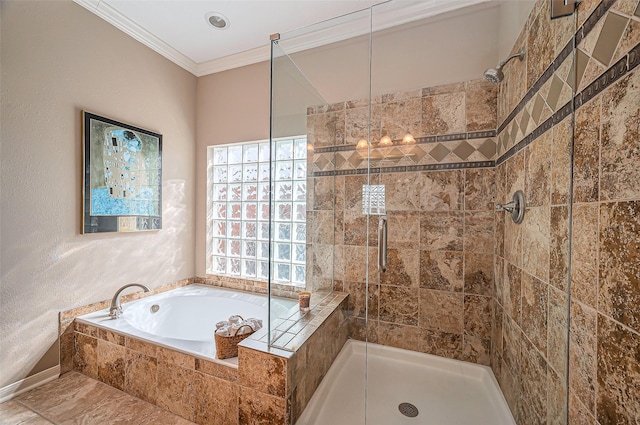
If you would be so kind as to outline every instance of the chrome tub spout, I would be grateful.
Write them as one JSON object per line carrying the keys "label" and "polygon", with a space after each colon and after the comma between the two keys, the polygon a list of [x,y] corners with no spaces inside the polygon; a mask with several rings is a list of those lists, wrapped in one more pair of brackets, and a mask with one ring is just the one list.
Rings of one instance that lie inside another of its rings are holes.
{"label": "chrome tub spout", "polygon": [[122,313],[121,300],[121,295],[122,291],[130,287],[138,287],[144,290],[144,292],[150,292],[150,290],[147,286],[140,284],[136,283],[132,283],[123,286],[117,290],[114,296],[113,296],[109,312],[110,317],[113,319],[119,318]]}

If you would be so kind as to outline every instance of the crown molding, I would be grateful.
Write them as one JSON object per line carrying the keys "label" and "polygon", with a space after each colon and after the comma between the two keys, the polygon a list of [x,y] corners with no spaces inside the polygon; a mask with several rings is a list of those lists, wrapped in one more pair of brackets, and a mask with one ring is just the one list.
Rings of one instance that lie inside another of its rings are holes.
{"label": "crown molding", "polygon": [[137,40],[189,72],[196,75],[197,64],[192,60],[133,21],[105,2],[98,0],[73,0],[73,1]]}
{"label": "crown molding", "polygon": [[[279,42],[287,54],[295,53],[368,34],[371,27],[374,32],[461,9],[475,11],[480,8],[495,7],[496,3],[491,0],[463,0],[455,1],[431,0],[419,2],[388,2],[375,6],[382,10],[378,13],[373,13],[373,24],[370,23],[369,14],[365,15],[357,12],[322,22],[312,26],[284,33]],[[270,56],[270,47],[268,43],[261,47],[200,63],[195,62],[131,20],[102,0],[72,0],[176,64],[198,77],[269,60]],[[477,6],[471,9],[465,9],[471,6]],[[363,23],[358,26],[357,21]],[[291,38],[287,39],[288,34]]]}

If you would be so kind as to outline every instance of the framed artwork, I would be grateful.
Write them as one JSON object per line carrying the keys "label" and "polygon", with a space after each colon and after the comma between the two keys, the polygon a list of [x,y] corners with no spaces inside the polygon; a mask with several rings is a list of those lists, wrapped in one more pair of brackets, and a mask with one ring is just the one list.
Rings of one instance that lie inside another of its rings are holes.
{"label": "framed artwork", "polygon": [[114,232],[131,232],[157,230],[162,228],[162,135],[87,112],[83,110],[84,166],[83,199],[83,233]]}

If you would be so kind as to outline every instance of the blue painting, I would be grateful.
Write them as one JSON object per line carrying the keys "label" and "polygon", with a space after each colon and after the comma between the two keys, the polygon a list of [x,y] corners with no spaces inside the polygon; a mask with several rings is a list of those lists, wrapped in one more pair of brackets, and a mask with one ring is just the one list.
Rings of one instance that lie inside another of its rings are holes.
{"label": "blue painting", "polygon": [[85,161],[84,207],[85,206],[83,233],[108,232],[125,232],[161,229],[161,200],[161,161],[162,135],[84,112]]}

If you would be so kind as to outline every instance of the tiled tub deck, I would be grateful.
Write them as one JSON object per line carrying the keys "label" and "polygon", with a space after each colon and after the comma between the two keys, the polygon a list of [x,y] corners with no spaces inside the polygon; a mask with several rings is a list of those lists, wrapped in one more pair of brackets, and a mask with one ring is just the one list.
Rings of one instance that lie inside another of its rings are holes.
{"label": "tiled tub deck", "polygon": [[347,339],[347,324],[346,320],[347,294],[334,292],[316,306],[300,320],[302,330],[296,338],[299,344],[294,352],[267,347],[266,342],[251,337],[240,343],[237,365],[233,362],[215,361],[153,344],[137,338],[96,327],[74,320],[77,316],[107,307],[105,302],[61,313],[61,372],[75,370],[199,424],[239,425],[244,424],[293,424],[302,412]]}

